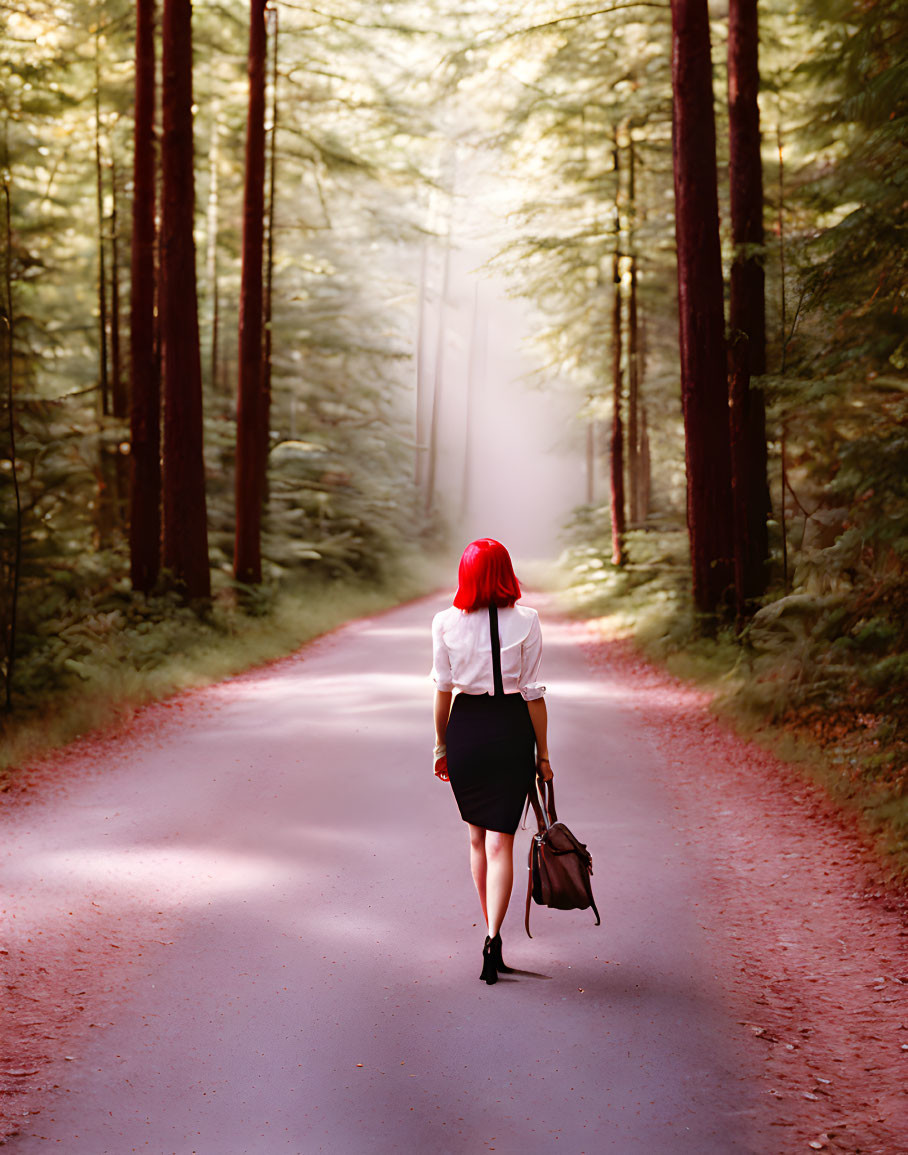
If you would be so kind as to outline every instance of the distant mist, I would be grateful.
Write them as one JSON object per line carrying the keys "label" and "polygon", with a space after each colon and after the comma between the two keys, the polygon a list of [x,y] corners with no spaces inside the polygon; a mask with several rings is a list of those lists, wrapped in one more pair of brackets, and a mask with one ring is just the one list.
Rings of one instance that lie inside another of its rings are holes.
{"label": "distant mist", "polygon": [[[491,536],[503,541],[512,553],[523,558],[553,558],[562,550],[561,530],[573,507],[585,499],[583,431],[577,416],[577,394],[555,377],[540,376],[541,363],[527,343],[535,328],[531,303],[521,298],[509,298],[505,279],[484,267],[506,239],[506,198],[513,193],[505,178],[477,165],[467,179],[460,167],[455,208],[439,417],[439,450],[436,493],[452,532],[452,545],[465,544],[476,537]],[[443,243],[433,244],[424,332],[425,385],[431,389],[436,364]],[[467,408],[471,435],[467,439]]]}

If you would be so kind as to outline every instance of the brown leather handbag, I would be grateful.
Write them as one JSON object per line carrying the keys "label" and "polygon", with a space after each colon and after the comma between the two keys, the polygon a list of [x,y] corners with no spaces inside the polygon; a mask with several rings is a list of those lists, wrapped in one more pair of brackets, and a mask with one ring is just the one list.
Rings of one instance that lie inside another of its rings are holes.
{"label": "brown leather handbag", "polygon": [[541,782],[542,800],[541,807],[535,784],[528,798],[536,816],[538,829],[531,841],[528,866],[529,870],[525,925],[528,936],[532,937],[530,930],[531,901],[555,909],[586,909],[591,907],[596,917],[596,926],[601,925],[601,921],[591,888],[592,858],[588,850],[557,817],[552,781]]}

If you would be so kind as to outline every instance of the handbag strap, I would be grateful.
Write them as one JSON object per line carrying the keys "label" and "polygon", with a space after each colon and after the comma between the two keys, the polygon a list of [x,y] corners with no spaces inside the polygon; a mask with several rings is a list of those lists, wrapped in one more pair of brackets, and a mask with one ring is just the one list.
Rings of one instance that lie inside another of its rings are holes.
{"label": "handbag strap", "polygon": [[[539,783],[535,780],[528,793],[528,807],[532,805],[537,822],[538,832],[541,836],[548,828],[558,820],[555,806],[553,785],[551,781]],[[541,786],[541,799],[539,792]]]}
{"label": "handbag strap", "polygon": [[491,604],[488,606],[490,623],[491,647],[493,670],[493,684],[495,696],[503,696],[504,694],[501,670],[500,645],[497,605]]}
{"label": "handbag strap", "polygon": [[549,823],[553,824],[558,821],[555,803],[554,786],[553,779],[550,779],[542,783],[542,798],[544,807],[548,815]]}

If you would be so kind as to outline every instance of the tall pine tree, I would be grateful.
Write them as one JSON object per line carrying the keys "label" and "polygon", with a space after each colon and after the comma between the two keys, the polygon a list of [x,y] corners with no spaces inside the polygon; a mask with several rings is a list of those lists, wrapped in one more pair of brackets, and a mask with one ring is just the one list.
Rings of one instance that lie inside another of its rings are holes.
{"label": "tall pine tree", "polygon": [[202,397],[194,236],[194,188],[192,102],[192,0],[164,0],[163,14],[162,123],[163,210],[162,217],[162,333],[164,372],[163,538],[164,562],[188,598],[207,598],[210,594],[203,443]]}
{"label": "tall pine tree", "polygon": [[263,374],[263,257],[264,231],[265,125],[266,0],[251,0],[248,64],[249,86],[243,219],[243,248],[239,330],[239,379],[237,421],[236,484],[235,498],[236,512],[234,575],[239,582],[256,583],[261,582],[261,524],[266,462],[265,404]]}
{"label": "tall pine tree", "polygon": [[149,593],[157,581],[160,565],[161,502],[159,362],[155,350],[155,200],[156,178],[154,128],[155,86],[155,49],[154,42],[155,0],[136,0],[136,45],[133,194],[130,317],[131,343],[131,379],[130,402],[131,436],[130,538],[131,579],[135,589]]}
{"label": "tall pine tree", "polygon": [[690,545],[694,601],[699,612],[715,614],[734,580],[729,419],[717,188],[716,149],[708,7],[707,0],[672,0],[673,158],[679,303],[681,379],[687,477],[687,522]]}
{"label": "tall pine tree", "polygon": [[765,592],[768,575],[768,495],[765,403],[762,389],[752,387],[751,377],[766,372],[765,297],[762,249],[764,240],[761,141],[758,101],[759,81],[757,0],[730,0],[728,49],[729,177],[733,255],[730,292],[730,379],[732,471],[735,509],[735,584],[739,619],[745,615],[748,604]]}

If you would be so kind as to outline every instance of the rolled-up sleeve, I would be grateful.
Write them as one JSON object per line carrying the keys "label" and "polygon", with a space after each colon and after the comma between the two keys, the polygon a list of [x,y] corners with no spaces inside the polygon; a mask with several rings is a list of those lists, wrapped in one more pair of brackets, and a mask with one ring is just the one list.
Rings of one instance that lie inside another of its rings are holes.
{"label": "rolled-up sleeve", "polygon": [[443,637],[441,615],[436,615],[432,624],[433,658],[432,676],[437,690],[444,692],[453,691],[454,687],[451,665],[450,656]]}
{"label": "rolled-up sleeve", "polygon": [[538,616],[534,616],[528,635],[521,644],[521,669],[519,685],[519,690],[524,700],[531,701],[543,697],[546,691],[546,686],[537,682],[542,654],[542,639]]}

